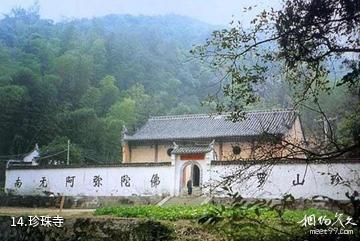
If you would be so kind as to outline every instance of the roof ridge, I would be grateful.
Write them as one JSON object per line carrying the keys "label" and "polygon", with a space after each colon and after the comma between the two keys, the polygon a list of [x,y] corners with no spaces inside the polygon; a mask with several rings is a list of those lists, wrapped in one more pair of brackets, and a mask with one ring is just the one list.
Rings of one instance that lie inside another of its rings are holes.
{"label": "roof ridge", "polygon": [[210,114],[185,114],[183,115],[170,115],[156,116],[150,117],[149,120],[161,120],[178,119],[185,119],[192,118],[205,117],[209,117],[212,115]]}
{"label": "roof ridge", "polygon": [[[173,115],[153,116],[148,119],[150,120],[164,120],[181,119],[200,118],[206,117],[210,117],[229,116],[230,113],[219,114],[213,113],[208,114],[202,113],[198,113],[200,114],[189,114],[177,115]],[[285,109],[281,109],[261,110],[253,110],[245,111],[245,113],[255,114],[260,113],[275,113],[288,112],[292,112],[296,111],[292,108],[286,108],[288,109],[283,108]]]}
{"label": "roof ridge", "polygon": [[296,111],[292,108],[279,108],[279,109],[263,110],[256,110],[246,112],[248,113],[255,113],[253,114],[260,113],[274,113],[289,112],[294,112]]}

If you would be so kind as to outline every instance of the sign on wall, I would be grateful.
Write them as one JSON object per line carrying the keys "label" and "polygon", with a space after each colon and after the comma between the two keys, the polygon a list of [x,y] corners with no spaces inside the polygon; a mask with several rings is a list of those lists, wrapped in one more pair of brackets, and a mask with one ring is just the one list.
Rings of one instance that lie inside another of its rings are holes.
{"label": "sign on wall", "polygon": [[171,166],[141,167],[119,167],[79,168],[49,169],[13,169],[7,170],[6,186],[6,190],[14,194],[25,195],[47,195],[51,194],[55,195],[78,196],[123,196],[142,195],[146,196],[153,195],[170,195],[172,190],[173,185],[171,181],[173,172]]}

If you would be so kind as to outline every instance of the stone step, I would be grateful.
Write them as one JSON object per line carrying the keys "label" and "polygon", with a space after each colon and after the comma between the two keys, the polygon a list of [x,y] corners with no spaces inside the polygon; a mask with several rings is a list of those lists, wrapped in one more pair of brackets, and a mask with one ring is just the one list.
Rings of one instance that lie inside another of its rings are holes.
{"label": "stone step", "polygon": [[[194,188],[193,188],[191,196],[201,196],[203,194],[201,189],[196,187]],[[188,193],[188,192],[187,188],[183,188],[181,191],[181,196],[189,196]]]}

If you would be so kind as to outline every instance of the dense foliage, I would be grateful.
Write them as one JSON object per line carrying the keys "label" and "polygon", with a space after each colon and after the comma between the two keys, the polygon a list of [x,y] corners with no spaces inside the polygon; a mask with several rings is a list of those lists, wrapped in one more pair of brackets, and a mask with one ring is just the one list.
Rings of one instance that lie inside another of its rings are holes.
{"label": "dense foliage", "polygon": [[145,17],[145,16],[111,15],[99,18],[57,22],[40,18],[38,9],[36,5],[29,9],[15,8],[0,21],[0,155],[3,159],[17,158],[16,154],[29,152],[37,142],[41,148],[42,157],[62,152],[51,158],[64,159],[66,155],[67,139],[71,141],[71,162],[95,161],[118,161],[120,156],[123,125],[130,132],[142,124],[151,115],[201,112],[199,103],[205,94],[202,90],[211,85],[211,76],[208,70],[196,62],[189,60],[189,50],[193,44],[198,43],[211,32],[211,26],[185,17],[173,16]]}
{"label": "dense foliage", "polygon": [[[324,145],[315,148],[318,152],[306,153],[317,158],[333,158],[345,154],[358,155],[359,150],[360,128],[359,124],[360,94],[359,61],[360,45],[359,36],[360,8],[359,1],[347,0],[293,0],[284,2],[280,10],[264,10],[253,19],[249,27],[235,21],[227,28],[214,31],[211,37],[201,45],[194,48],[192,52],[198,57],[220,72],[219,91],[209,97],[208,102],[216,107],[219,112],[231,112],[231,116],[234,121],[238,121],[244,117],[245,110],[262,99],[262,92],[266,83],[278,80],[286,91],[282,93],[291,94],[291,106],[304,113],[308,122],[323,124],[323,136]],[[312,135],[311,140],[320,135]]]}

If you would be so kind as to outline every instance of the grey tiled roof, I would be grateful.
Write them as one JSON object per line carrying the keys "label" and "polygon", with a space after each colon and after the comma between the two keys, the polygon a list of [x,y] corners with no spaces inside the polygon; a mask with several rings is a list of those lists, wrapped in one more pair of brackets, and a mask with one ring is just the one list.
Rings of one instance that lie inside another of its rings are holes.
{"label": "grey tiled roof", "polygon": [[170,153],[175,154],[188,154],[203,153],[207,153],[211,151],[213,149],[208,145],[206,146],[181,146],[174,148],[174,150]]}
{"label": "grey tiled roof", "polygon": [[255,111],[246,113],[246,119],[235,123],[227,119],[228,115],[211,115],[211,116],[203,114],[188,115],[168,116],[162,116],[150,118],[145,125],[141,128],[132,136],[125,135],[124,140],[168,140],[189,139],[204,138],[227,137],[257,136],[265,132],[273,134],[285,134],[293,124],[296,116],[296,112],[292,110],[277,110],[275,111]]}

